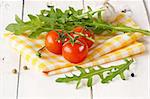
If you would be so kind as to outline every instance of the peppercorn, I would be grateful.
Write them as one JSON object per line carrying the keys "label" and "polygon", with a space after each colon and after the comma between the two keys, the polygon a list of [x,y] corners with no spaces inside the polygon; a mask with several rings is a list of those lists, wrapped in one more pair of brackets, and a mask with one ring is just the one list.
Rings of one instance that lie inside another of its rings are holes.
{"label": "peppercorn", "polygon": [[125,9],[120,12],[125,13],[128,11]]}
{"label": "peppercorn", "polygon": [[26,66],[23,66],[24,71],[25,70],[26,70],[30,69]]}
{"label": "peppercorn", "polygon": [[131,73],[131,77],[134,77],[136,75],[133,73]]}
{"label": "peppercorn", "polygon": [[16,68],[15,70],[14,68],[12,71],[13,74],[16,74],[17,72]]}

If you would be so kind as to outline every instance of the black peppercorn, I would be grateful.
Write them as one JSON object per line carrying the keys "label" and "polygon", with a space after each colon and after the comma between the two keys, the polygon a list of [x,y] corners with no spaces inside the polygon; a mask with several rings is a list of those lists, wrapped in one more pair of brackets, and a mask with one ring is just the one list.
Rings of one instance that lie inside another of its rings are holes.
{"label": "black peppercorn", "polygon": [[17,72],[16,68],[15,70],[14,68],[12,71],[13,74],[16,74]]}
{"label": "black peppercorn", "polygon": [[125,13],[128,11],[125,9],[120,12]]}
{"label": "black peppercorn", "polygon": [[30,69],[26,66],[23,66],[24,71],[25,70],[26,70]]}
{"label": "black peppercorn", "polygon": [[134,77],[136,75],[133,73],[131,73],[131,77]]}

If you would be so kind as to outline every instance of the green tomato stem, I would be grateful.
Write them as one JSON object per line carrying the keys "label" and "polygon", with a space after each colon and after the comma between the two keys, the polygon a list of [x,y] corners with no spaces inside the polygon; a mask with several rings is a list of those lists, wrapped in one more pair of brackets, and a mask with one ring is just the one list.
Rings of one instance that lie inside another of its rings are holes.
{"label": "green tomato stem", "polygon": [[80,32],[74,32],[74,33],[84,37],[89,40],[93,42],[95,42],[95,40],[90,37],[87,36]]}
{"label": "green tomato stem", "polygon": [[36,54],[36,57],[37,55],[40,59],[41,57],[41,51],[46,47],[44,46],[38,50]]}

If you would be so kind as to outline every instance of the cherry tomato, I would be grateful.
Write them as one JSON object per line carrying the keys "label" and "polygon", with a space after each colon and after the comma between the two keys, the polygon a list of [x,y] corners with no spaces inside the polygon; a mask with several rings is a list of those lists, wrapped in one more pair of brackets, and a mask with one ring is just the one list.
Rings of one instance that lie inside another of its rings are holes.
{"label": "cherry tomato", "polygon": [[[86,36],[91,38],[94,39],[94,33],[89,30],[82,28],[84,27],[79,26],[73,29],[75,30],[72,31],[76,32],[78,32],[82,33]],[[84,41],[83,40],[87,43],[89,49],[94,43],[94,42],[90,40],[89,40],[86,38],[82,36],[78,38],[80,41]]]}
{"label": "cherry tomato", "polygon": [[80,42],[76,42],[73,44],[72,44],[69,42],[68,42],[64,44],[62,50],[62,54],[65,59],[72,63],[80,63],[81,62],[87,57],[88,53],[88,47],[86,43]]}
{"label": "cherry tomato", "polygon": [[55,31],[51,30],[53,31],[48,32],[47,36],[46,34],[45,45],[48,50],[49,51],[56,54],[62,54],[62,42],[63,41],[59,40],[59,34]]}

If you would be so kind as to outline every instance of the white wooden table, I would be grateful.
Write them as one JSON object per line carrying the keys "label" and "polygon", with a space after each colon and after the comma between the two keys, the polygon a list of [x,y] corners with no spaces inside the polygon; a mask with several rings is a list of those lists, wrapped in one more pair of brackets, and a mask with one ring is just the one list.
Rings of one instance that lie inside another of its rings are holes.
{"label": "white wooden table", "polygon": [[[150,66],[150,38],[146,37],[146,45],[148,51],[143,55],[137,57],[137,65],[136,72],[138,75],[134,78],[127,81],[123,81],[119,80],[113,82],[107,85],[103,85],[99,83],[95,84],[92,88],[88,88],[84,87],[77,90],[75,88],[75,84],[60,84],[55,82],[56,76],[50,77],[46,77],[31,68],[27,71],[23,70],[23,66],[26,65],[24,61],[21,57],[20,54],[13,50],[6,41],[2,39],[1,35],[5,32],[5,27],[10,23],[14,22],[14,18],[15,14],[19,15],[19,16],[24,18],[24,20],[27,20],[27,14],[34,14],[38,13],[42,9],[47,8],[46,6],[47,2],[55,6],[60,8],[65,9],[69,6],[72,6],[76,8],[83,8],[89,5],[94,9],[98,8],[102,4],[102,0],[23,0],[9,0],[0,1],[0,99],[58,99],[62,98],[67,99],[150,99],[150,68],[147,66]],[[110,0],[113,5],[117,6],[118,10],[126,8],[132,9],[133,13],[132,17],[142,28],[146,29],[150,29],[148,19],[148,14],[150,16],[148,13],[148,9],[150,13],[150,7],[148,3],[150,4],[150,0]],[[16,75],[12,74],[12,69],[15,68],[19,71]],[[145,11],[147,7],[147,12]]]}

